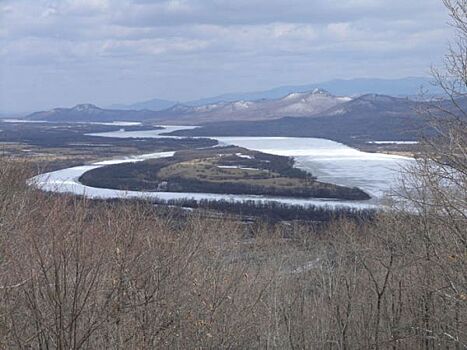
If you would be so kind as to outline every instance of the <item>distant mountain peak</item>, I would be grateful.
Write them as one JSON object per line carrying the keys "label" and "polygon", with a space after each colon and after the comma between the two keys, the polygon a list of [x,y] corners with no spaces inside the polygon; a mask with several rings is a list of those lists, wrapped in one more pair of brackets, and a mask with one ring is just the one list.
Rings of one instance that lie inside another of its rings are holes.
{"label": "distant mountain peak", "polygon": [[233,103],[233,107],[237,109],[246,109],[253,105],[254,103],[250,101],[240,100]]}
{"label": "distant mountain peak", "polygon": [[356,114],[376,113],[382,115],[382,113],[404,113],[412,110],[416,102],[407,98],[390,96],[382,94],[371,93],[369,94],[365,94],[340,105],[333,108],[325,112],[325,114],[333,116],[333,115]]}
{"label": "distant mountain peak", "polygon": [[300,92],[294,92],[289,94],[282,98],[284,100],[291,100],[310,97],[317,96],[332,97],[336,97],[325,89],[316,88],[310,91]]}
{"label": "distant mountain peak", "polygon": [[137,110],[152,111],[156,111],[165,110],[170,108],[177,104],[176,102],[162,99],[155,98],[150,100],[135,103],[127,105],[123,104],[115,104],[108,107],[112,109],[127,110]]}
{"label": "distant mountain peak", "polygon": [[192,107],[186,105],[181,103],[178,103],[168,109],[169,111],[176,112],[184,112],[191,111],[192,109]]}
{"label": "distant mountain peak", "polygon": [[79,104],[73,107],[72,109],[73,111],[84,112],[91,110],[100,110],[100,108],[93,104],[89,104],[89,103],[87,104]]}
{"label": "distant mountain peak", "polygon": [[104,109],[92,104],[79,104],[71,108],[56,108],[48,111],[36,112],[26,116],[27,119],[34,120],[60,121],[69,122],[77,122],[90,121],[94,122],[121,121],[139,121],[151,118],[155,112],[151,111],[118,110],[116,109]]}
{"label": "distant mountain peak", "polygon": [[326,90],[321,88],[315,88],[314,90],[313,88],[312,94],[319,94],[331,96],[332,94]]}
{"label": "distant mountain peak", "polygon": [[307,93],[301,92],[294,92],[292,93],[291,93],[282,98],[284,100],[289,100],[299,98],[305,95]]}
{"label": "distant mountain peak", "polygon": [[365,94],[359,97],[361,98],[358,99],[373,102],[391,102],[396,101],[401,99],[403,98],[398,98],[391,96],[381,94],[371,93],[369,94]]}

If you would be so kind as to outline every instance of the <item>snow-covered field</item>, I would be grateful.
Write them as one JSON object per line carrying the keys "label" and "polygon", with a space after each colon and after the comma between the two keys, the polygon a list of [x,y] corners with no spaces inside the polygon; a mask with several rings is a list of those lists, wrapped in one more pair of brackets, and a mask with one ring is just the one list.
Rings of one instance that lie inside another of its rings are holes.
{"label": "snow-covered field", "polygon": [[[84,166],[75,167],[40,175],[32,179],[35,185],[46,191],[69,192],[94,198],[157,198],[166,200],[187,198],[200,199],[222,199],[236,201],[252,200],[259,201],[275,201],[288,204],[332,206],[349,206],[357,208],[366,208],[380,205],[385,194],[396,186],[400,172],[403,167],[411,164],[414,159],[398,156],[363,152],[330,140],[310,138],[270,137],[211,137],[223,144],[231,144],[255,150],[278,155],[291,156],[296,159],[297,166],[312,173],[322,181],[353,187],[358,187],[369,193],[373,198],[368,201],[346,201],[323,199],[303,199],[276,197],[267,197],[244,195],[229,195],[202,193],[142,192],[92,188],[79,183],[78,178],[87,171],[109,164],[141,161],[146,159],[171,156],[173,152],[156,153],[142,156],[111,160]],[[166,126],[165,129],[159,130],[127,132],[123,130],[112,132],[94,134],[95,136],[128,138],[146,137],[157,138],[162,133],[195,127]]]}

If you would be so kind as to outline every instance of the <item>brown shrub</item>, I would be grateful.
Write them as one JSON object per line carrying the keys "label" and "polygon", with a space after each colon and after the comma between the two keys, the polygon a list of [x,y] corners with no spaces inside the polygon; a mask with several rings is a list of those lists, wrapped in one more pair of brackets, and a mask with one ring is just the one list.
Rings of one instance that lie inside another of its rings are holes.
{"label": "brown shrub", "polygon": [[207,219],[195,213],[182,222],[170,215],[161,216],[149,203],[96,203],[80,198],[44,194],[27,188],[24,179],[29,175],[24,166],[3,161],[0,180],[1,236],[0,289],[0,344],[5,348],[72,349],[117,349],[190,348],[235,349],[258,348],[297,349],[360,349],[364,348],[391,349],[460,349],[466,346],[465,323],[466,310],[465,247],[459,245],[457,229],[453,231],[435,216],[413,215],[401,212],[384,214],[374,222],[362,225],[344,221],[335,222],[319,233],[298,224],[284,231],[282,226],[255,225],[252,236],[245,234],[245,226],[232,220]]}

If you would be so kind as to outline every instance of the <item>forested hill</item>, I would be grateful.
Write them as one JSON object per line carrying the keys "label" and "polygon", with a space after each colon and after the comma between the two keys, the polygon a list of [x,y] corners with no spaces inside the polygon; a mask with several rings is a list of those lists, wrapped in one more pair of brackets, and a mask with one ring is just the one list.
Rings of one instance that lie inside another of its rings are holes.
{"label": "forested hill", "polygon": [[[368,94],[335,107],[318,116],[311,118],[293,118],[287,117],[275,120],[265,121],[211,123],[196,129],[179,131],[173,134],[181,135],[204,136],[272,136],[307,137],[313,137],[330,139],[342,142],[354,142],[376,140],[415,140],[424,135],[433,135],[435,131],[431,125],[431,120],[425,112],[433,108],[432,103],[422,102],[417,102],[406,99],[380,95]],[[466,99],[458,100],[461,105],[466,104]],[[446,103],[442,102],[441,107]]]}

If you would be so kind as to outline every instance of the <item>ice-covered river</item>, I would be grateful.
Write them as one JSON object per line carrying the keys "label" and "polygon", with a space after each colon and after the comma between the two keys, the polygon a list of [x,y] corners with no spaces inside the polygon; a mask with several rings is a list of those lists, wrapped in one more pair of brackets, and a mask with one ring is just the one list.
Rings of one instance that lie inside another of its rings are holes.
{"label": "ice-covered river", "polygon": [[[210,137],[217,140],[222,144],[231,144],[255,150],[278,155],[293,156],[296,160],[297,166],[312,173],[322,181],[353,187],[359,187],[371,195],[372,199],[368,201],[346,201],[323,199],[303,199],[276,197],[265,197],[246,195],[228,195],[205,193],[141,192],[94,188],[82,185],[78,180],[81,175],[87,171],[110,164],[141,161],[146,159],[171,156],[172,152],[157,153],[100,162],[89,165],[75,167],[44,174],[38,176],[33,179],[34,184],[45,191],[67,192],[94,198],[137,198],[180,199],[184,198],[203,199],[223,199],[235,201],[253,200],[260,201],[276,201],[289,204],[312,205],[347,206],[359,208],[371,207],[380,205],[385,194],[397,185],[401,169],[411,163],[414,159],[398,156],[363,152],[330,140],[310,138],[270,137]],[[120,131],[92,134],[103,137],[136,138],[160,138],[162,133],[194,127],[166,126],[165,129],[144,131]]]}

